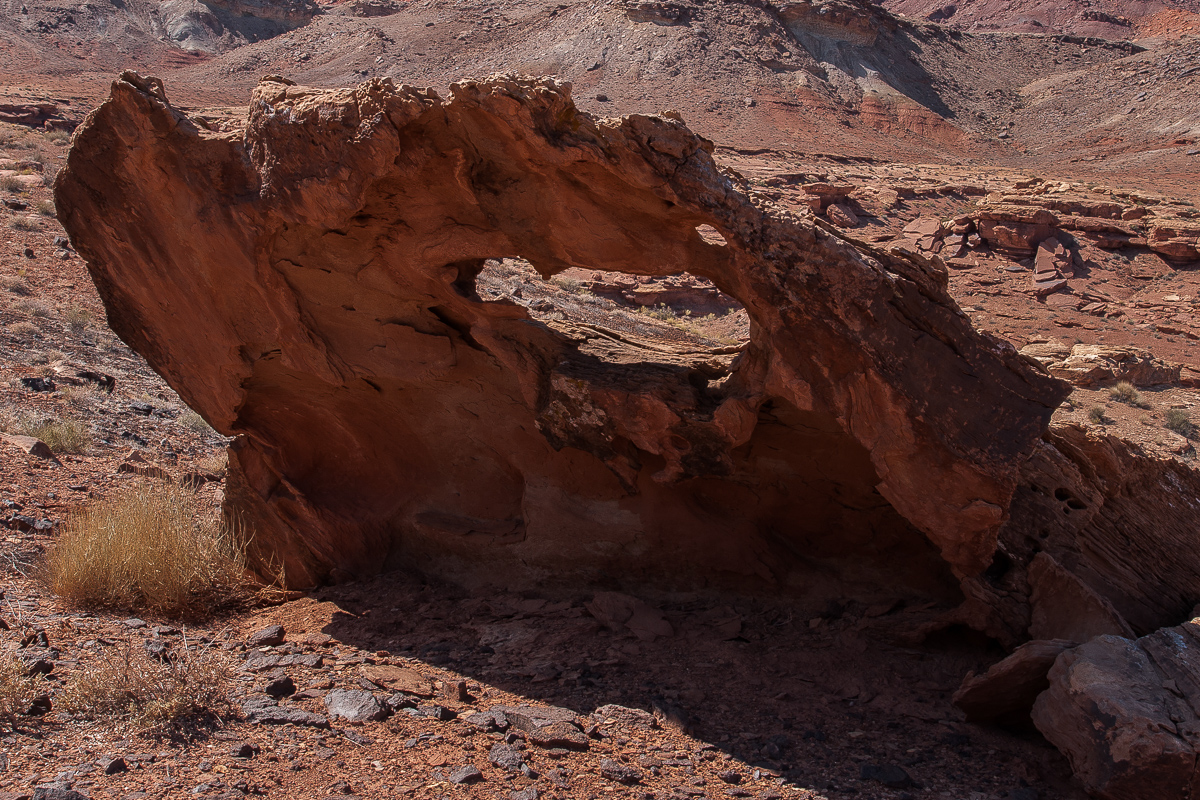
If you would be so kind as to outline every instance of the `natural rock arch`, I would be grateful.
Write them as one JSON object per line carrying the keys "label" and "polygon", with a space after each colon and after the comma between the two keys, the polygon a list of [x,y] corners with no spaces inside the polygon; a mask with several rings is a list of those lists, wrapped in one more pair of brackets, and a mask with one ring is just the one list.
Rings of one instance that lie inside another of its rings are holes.
{"label": "natural rock arch", "polygon": [[[722,585],[814,579],[823,573],[944,593],[989,568],[1022,465],[1067,391],[1005,344],[975,329],[946,293],[946,274],[915,257],[877,251],[773,206],[736,175],[718,170],[708,144],[671,115],[598,120],[574,108],[568,84],[507,76],[454,84],[449,97],[380,80],[329,92],[268,78],[255,90],[245,130],[210,131],[168,103],[160,83],[126,73],[79,131],[55,189],[61,218],[98,285],[114,329],[219,431],[234,436],[227,502],[253,526],[260,563],[281,563],[295,586],[354,576],[401,562],[463,581],[518,584],[552,579]],[[660,276],[685,271],[708,278],[744,305],[752,319],[752,342],[741,352],[670,350],[580,325],[534,323],[520,305],[480,301],[471,286],[486,258],[526,257],[545,277],[572,266]],[[707,242],[697,226],[718,230],[726,245]]]}

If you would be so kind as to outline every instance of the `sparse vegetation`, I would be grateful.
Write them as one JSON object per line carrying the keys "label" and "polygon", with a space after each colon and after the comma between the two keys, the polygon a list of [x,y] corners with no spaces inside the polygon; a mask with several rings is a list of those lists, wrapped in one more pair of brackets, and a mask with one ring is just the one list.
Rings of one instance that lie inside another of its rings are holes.
{"label": "sparse vegetation", "polygon": [[12,193],[20,193],[24,188],[24,184],[20,179],[13,175],[10,175],[0,178],[0,189]]}
{"label": "sparse vegetation", "polygon": [[48,318],[51,314],[51,308],[45,303],[38,300],[26,299],[15,304],[17,309],[34,317]]}
{"label": "sparse vegetation", "polygon": [[71,138],[71,134],[65,131],[59,130],[47,131],[44,135],[45,140],[51,144],[62,145],[68,143]]}
{"label": "sparse vegetation", "polygon": [[32,294],[32,290],[22,276],[0,276],[0,287],[12,293],[24,296],[28,296]]}
{"label": "sparse vegetation", "polygon": [[1114,400],[1132,406],[1143,406],[1142,397],[1136,388],[1128,381],[1122,381],[1109,388],[1110,397]]}
{"label": "sparse vegetation", "polygon": [[1181,409],[1172,408],[1167,410],[1165,416],[1164,427],[1178,434],[1187,438],[1191,438],[1196,432],[1196,427],[1192,422],[1188,414]]}
{"label": "sparse vegetation", "polygon": [[1106,421],[1106,414],[1103,406],[1096,405],[1090,408],[1088,412],[1088,419],[1094,424],[1104,424]]}
{"label": "sparse vegetation", "polygon": [[92,406],[103,398],[104,392],[91,382],[76,386],[68,386],[62,390],[63,397],[69,405],[80,408],[87,408]]}
{"label": "sparse vegetation", "polygon": [[240,531],[217,520],[199,516],[195,495],[171,483],[142,483],[130,491],[82,509],[69,516],[48,558],[48,582],[55,593],[83,606],[150,610],[167,615],[184,616],[207,612],[241,596],[245,571],[245,541]]}
{"label": "sparse vegetation", "polygon": [[154,660],[140,649],[127,644],[116,651],[104,653],[70,677],[55,699],[58,710],[86,719],[113,718],[124,720],[145,731],[175,731],[205,717],[219,716],[228,709],[227,693],[232,675],[228,665],[208,648],[188,648],[185,638],[182,647],[164,661]]}
{"label": "sparse vegetation", "polygon": [[72,306],[63,314],[63,319],[73,334],[79,334],[94,324],[94,318],[92,314],[88,309],[77,306]]}
{"label": "sparse vegetation", "polygon": [[41,226],[37,220],[26,217],[15,217],[9,222],[9,227],[18,231],[31,232],[40,230]]}
{"label": "sparse vegetation", "polygon": [[212,428],[198,413],[189,410],[181,414],[177,419],[178,423],[184,427],[197,433],[204,434],[210,434],[214,432]]}
{"label": "sparse vegetation", "polygon": [[49,416],[16,415],[6,427],[10,432],[33,437],[42,440],[54,453],[65,454],[84,454],[91,447],[92,439],[87,426],[80,421]]}
{"label": "sparse vegetation", "polygon": [[226,474],[228,467],[228,451],[224,448],[214,454],[201,459],[197,462],[197,466],[202,470],[222,476]]}
{"label": "sparse vegetation", "polygon": [[575,294],[587,291],[580,282],[572,278],[560,277],[555,277],[550,281],[556,286],[569,293]]}
{"label": "sparse vegetation", "polygon": [[11,726],[14,719],[28,711],[34,700],[43,693],[42,688],[43,681],[40,676],[29,676],[27,666],[17,658],[6,653],[0,656],[0,723]]}
{"label": "sparse vegetation", "polygon": [[56,216],[56,209],[52,201],[44,200],[38,202],[36,206],[38,213],[43,216],[52,218]]}
{"label": "sparse vegetation", "polygon": [[21,321],[9,325],[7,329],[10,334],[19,338],[29,338],[39,336],[42,331],[34,324],[27,321]]}

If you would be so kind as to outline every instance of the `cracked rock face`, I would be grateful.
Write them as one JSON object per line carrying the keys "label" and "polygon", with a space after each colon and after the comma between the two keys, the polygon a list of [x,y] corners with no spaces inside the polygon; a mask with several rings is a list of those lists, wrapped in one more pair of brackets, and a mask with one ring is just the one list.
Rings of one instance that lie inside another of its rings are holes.
{"label": "cracked rock face", "polygon": [[[945,292],[946,275],[926,262],[849,243],[827,226],[780,211],[713,163],[711,145],[670,116],[595,120],[573,107],[568,84],[505,76],[454,84],[448,97],[378,79],[347,90],[316,90],[267,79],[255,89],[245,130],[212,133],[168,103],[161,83],[126,73],[81,128],[55,188],[60,215],[100,290],[113,328],[233,445],[227,504],[254,529],[258,563],[298,586],[406,565],[469,583],[589,580],[608,575],[694,585],[784,584],[817,568],[840,579],[884,581],[946,592],[990,566],[1019,472],[1067,389],[1005,345],[974,329]],[[482,301],[473,285],[487,258],[526,258],[545,278],[572,266],[650,276],[691,272],[738,300],[751,317],[751,341],[739,351],[673,349],[579,324],[537,322],[511,301]],[[698,226],[716,228],[724,244],[701,237]]]}

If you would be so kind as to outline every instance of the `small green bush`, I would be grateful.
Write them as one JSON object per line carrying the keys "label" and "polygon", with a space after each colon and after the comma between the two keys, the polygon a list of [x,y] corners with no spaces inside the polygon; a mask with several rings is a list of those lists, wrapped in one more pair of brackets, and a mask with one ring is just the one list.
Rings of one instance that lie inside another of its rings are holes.
{"label": "small green bush", "polygon": [[1088,417],[1091,422],[1095,424],[1104,424],[1106,420],[1105,410],[1103,406],[1096,405],[1089,409]]}

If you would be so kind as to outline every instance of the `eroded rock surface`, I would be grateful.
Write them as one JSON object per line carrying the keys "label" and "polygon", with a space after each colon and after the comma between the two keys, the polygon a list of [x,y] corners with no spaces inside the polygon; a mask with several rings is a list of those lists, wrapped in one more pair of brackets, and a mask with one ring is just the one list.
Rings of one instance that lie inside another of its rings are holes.
{"label": "eroded rock surface", "polygon": [[[841,578],[897,580],[937,592],[989,567],[1018,473],[1066,389],[1004,344],[975,330],[946,294],[945,272],[916,259],[853,245],[821,226],[774,207],[716,168],[708,144],[671,116],[597,120],[574,109],[566,84],[506,77],[454,84],[449,98],[380,80],[326,92],[268,79],[255,90],[246,131],[211,132],[168,104],[161,83],[126,74],[81,130],[55,189],[62,216],[107,305],[111,324],[219,431],[235,436],[227,503],[254,527],[261,568],[283,567],[294,586],[363,574],[400,562],[462,580],[514,583],[534,576],[665,575],[682,582],[704,573],[719,583],[782,581],[805,564],[830,563]],[[534,323],[519,304],[480,301],[473,282],[488,258],[523,256],[546,277],[571,266],[657,276],[688,271],[740,301],[752,318],[752,339],[743,349],[674,349],[579,325]],[[723,245],[700,236],[699,225],[719,231]]]}

